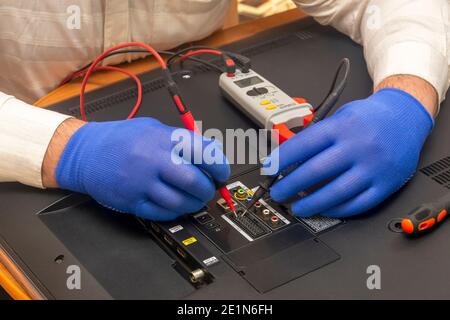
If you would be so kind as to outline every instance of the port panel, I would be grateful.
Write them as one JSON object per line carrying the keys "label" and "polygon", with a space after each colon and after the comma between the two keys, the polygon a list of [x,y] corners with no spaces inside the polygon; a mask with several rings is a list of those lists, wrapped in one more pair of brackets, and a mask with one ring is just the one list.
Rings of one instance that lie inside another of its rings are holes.
{"label": "port panel", "polygon": [[[250,189],[241,182],[237,181],[227,186],[236,203],[243,207],[246,212],[245,214],[255,217],[260,220],[271,230],[276,230],[288,225],[291,223],[287,214],[283,214],[281,208],[270,199],[262,199],[255,204],[251,209],[247,210],[248,204],[252,199],[253,195],[257,188]],[[223,208],[224,199],[219,199],[218,204]]]}

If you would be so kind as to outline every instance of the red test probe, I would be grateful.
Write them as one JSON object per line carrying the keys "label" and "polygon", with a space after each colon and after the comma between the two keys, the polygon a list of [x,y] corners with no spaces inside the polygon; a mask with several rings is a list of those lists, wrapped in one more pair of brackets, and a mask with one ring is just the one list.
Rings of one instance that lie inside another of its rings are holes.
{"label": "red test probe", "polygon": [[[180,95],[178,87],[172,77],[170,71],[165,73],[167,83],[168,85],[168,89],[176,106],[182,120],[184,124],[187,129],[200,134],[199,130],[196,124],[193,116],[190,111],[186,108],[184,103]],[[215,181],[216,188],[218,189],[220,194],[225,201],[232,212],[236,213],[234,205],[229,191],[226,186],[226,183],[222,184]],[[219,54],[223,54],[219,51],[210,51],[206,52],[202,50],[192,51],[181,57],[193,56],[191,55],[206,53]]]}

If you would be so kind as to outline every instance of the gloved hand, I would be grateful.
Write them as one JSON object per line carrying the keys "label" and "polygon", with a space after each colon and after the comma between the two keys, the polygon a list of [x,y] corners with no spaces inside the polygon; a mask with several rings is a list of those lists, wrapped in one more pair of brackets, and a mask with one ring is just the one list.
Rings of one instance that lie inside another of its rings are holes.
{"label": "gloved hand", "polygon": [[271,196],[275,201],[284,202],[321,182],[325,182],[323,186],[303,198],[294,200],[291,205],[292,212],[296,215],[306,217],[318,214],[330,217],[345,217],[354,215],[371,209],[405,184],[415,172],[418,162],[420,152],[426,138],[432,129],[434,122],[430,115],[414,97],[399,89],[383,89],[364,100],[354,101],[343,106],[332,116],[306,129],[287,141],[279,147],[279,160],[280,172],[296,164],[301,163],[297,168],[273,185],[270,191]]}
{"label": "gloved hand", "polygon": [[[215,194],[215,187],[211,177],[220,182],[226,181],[230,173],[229,165],[221,150],[221,145],[184,129],[169,127],[152,118],[139,118],[131,120],[95,123],[91,122],[78,129],[69,140],[60,159],[55,173],[58,184],[61,188],[87,194],[106,207],[117,211],[134,214],[140,217],[155,220],[171,220],[184,213],[199,211]],[[214,159],[223,159],[222,163],[212,163],[212,161],[201,161],[206,147],[211,153],[218,152]],[[172,137],[181,137],[179,142]],[[185,152],[179,152],[182,147]],[[178,130],[174,136],[174,130]]]}

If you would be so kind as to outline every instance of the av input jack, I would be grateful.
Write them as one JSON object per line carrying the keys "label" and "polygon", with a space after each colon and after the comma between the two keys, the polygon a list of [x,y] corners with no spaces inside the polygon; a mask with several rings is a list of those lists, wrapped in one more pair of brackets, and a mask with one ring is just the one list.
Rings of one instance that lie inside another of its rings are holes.
{"label": "av input jack", "polygon": [[270,214],[270,210],[268,209],[263,209],[262,211],[264,215],[269,215]]}
{"label": "av input jack", "polygon": [[261,207],[261,203],[259,201],[257,202],[256,202],[254,206],[257,208],[260,208]]}

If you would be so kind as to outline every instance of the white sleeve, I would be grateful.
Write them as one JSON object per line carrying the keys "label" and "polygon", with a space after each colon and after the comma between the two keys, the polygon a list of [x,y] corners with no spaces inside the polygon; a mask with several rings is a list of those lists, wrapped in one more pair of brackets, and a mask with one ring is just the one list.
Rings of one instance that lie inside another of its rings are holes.
{"label": "white sleeve", "polygon": [[47,148],[54,133],[58,126],[69,116],[32,106],[13,97],[0,92],[0,182],[15,181],[32,186],[43,188],[41,170],[42,164]]}
{"label": "white sleeve", "polygon": [[314,17],[319,23],[331,25],[364,46],[364,52],[369,72],[376,86],[389,75],[408,74],[420,77],[432,84],[438,93],[440,101],[442,101],[449,86],[449,70],[450,58],[449,49],[450,43],[449,0],[304,0],[294,0],[299,7],[308,14]]}

